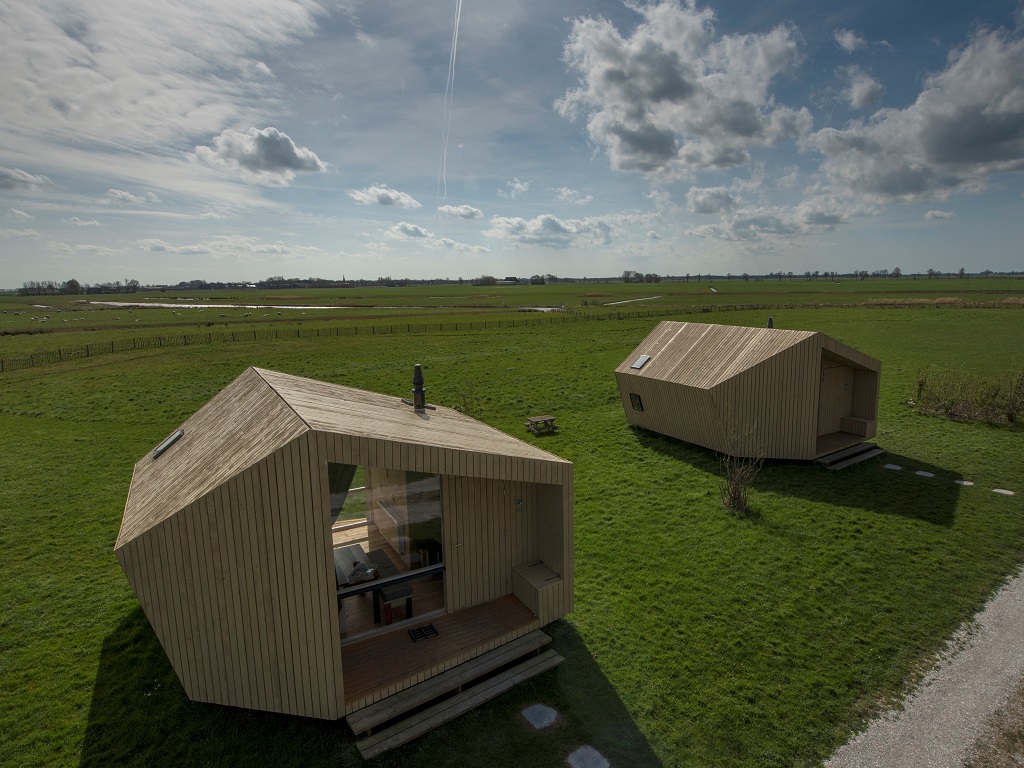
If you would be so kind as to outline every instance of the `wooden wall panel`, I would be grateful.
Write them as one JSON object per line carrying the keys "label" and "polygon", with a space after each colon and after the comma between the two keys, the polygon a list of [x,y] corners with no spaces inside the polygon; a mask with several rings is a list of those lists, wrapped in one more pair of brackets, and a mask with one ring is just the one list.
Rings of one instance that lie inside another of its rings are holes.
{"label": "wooden wall panel", "polygon": [[856,417],[877,420],[879,399],[880,379],[879,371],[857,370],[854,374],[854,394],[851,409],[851,415]]}
{"label": "wooden wall panel", "polygon": [[849,367],[822,357],[821,363],[820,376],[819,409],[817,431],[818,436],[839,432],[841,428],[841,418],[851,415],[853,388],[853,370]]}
{"label": "wooden wall panel", "polygon": [[261,658],[265,671],[263,695],[267,710],[281,712],[287,711],[282,691],[285,679],[280,637],[281,623],[279,607],[273,519],[267,465],[265,460],[250,471],[252,494],[251,498],[253,521],[253,559],[257,566],[255,575],[259,629],[261,636]]}
{"label": "wooden wall panel", "polygon": [[559,486],[464,477],[445,476],[443,485],[446,571],[446,600],[449,612],[477,605],[512,593],[514,566],[541,559],[554,570],[564,573],[571,564],[571,544],[565,544],[570,522],[563,513],[563,489]]}

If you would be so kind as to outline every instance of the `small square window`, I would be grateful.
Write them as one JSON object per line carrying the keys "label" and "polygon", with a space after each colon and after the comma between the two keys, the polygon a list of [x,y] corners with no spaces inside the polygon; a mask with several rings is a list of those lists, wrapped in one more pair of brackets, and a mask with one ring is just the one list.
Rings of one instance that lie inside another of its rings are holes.
{"label": "small square window", "polygon": [[641,355],[631,364],[631,368],[639,370],[651,359],[651,355]]}
{"label": "small square window", "polygon": [[630,393],[629,397],[632,408],[636,411],[644,411],[641,396],[635,393]]}

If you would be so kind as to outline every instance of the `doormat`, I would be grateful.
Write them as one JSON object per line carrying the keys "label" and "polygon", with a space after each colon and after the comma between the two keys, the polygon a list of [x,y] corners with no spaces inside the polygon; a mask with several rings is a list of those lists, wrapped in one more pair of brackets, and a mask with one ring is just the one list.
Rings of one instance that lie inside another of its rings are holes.
{"label": "doormat", "polygon": [[440,633],[435,629],[432,624],[430,624],[409,630],[408,632],[413,642],[431,637],[437,636]]}

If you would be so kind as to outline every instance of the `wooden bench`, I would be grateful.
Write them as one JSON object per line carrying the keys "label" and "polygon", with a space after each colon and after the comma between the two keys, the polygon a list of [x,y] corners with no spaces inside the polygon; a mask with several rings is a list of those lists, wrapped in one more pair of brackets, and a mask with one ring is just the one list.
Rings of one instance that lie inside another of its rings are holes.
{"label": "wooden bench", "polygon": [[527,430],[535,434],[550,433],[556,433],[560,427],[554,423],[555,417],[548,415],[543,416],[529,417],[525,424]]}
{"label": "wooden bench", "polygon": [[376,733],[358,741],[356,745],[365,760],[413,740],[450,720],[485,703],[510,689],[520,682],[560,664],[565,659],[552,649],[542,653],[486,679]]}

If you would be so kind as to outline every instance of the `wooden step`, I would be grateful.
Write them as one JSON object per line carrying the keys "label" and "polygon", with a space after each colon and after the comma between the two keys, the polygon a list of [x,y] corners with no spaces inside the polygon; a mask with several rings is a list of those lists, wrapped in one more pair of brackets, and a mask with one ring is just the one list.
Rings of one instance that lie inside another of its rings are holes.
{"label": "wooden step", "polygon": [[826,469],[833,470],[838,470],[875,457],[885,453],[885,449],[875,448],[858,454],[834,464],[828,465]]}
{"label": "wooden step", "polygon": [[861,442],[818,458],[817,462],[825,466],[836,463],[842,460],[877,447],[873,443],[865,442]]}
{"label": "wooden step", "polygon": [[393,695],[349,714],[345,719],[355,734],[369,733],[373,728],[465,685],[488,673],[539,649],[552,639],[540,629],[530,633]]}
{"label": "wooden step", "polygon": [[356,743],[363,758],[367,759],[404,744],[498,696],[521,682],[556,666],[564,660],[556,651],[551,649],[481,682],[416,714]]}

